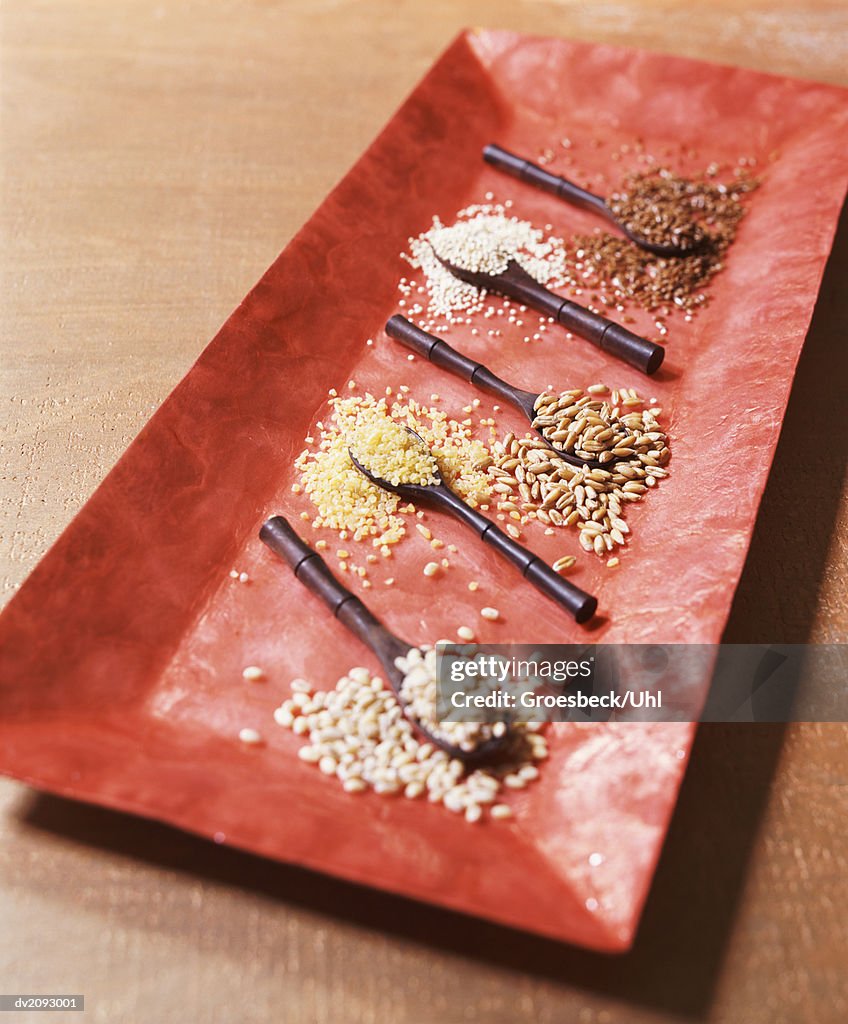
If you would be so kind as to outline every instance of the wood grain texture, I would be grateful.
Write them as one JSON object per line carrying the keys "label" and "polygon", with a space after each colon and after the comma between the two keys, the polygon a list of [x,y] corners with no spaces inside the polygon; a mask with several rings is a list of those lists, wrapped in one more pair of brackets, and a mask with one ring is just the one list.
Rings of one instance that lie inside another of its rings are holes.
{"label": "wood grain texture", "polygon": [[[240,299],[461,26],[481,24],[634,45],[845,84],[845,4],[634,2],[589,3],[483,0],[240,3],[89,2],[17,3],[1,5],[0,162],[2,169],[2,458],[4,491],[0,514],[0,582],[7,596],[29,571]],[[684,1022],[828,1024],[846,1015],[846,727],[804,725],[789,727],[710,727],[702,730],[636,948],[625,958],[605,959],[256,859],[147,823],[37,795],[14,783],[0,783],[0,921],[0,991],[85,991],[94,1021],[397,1022]],[[727,636],[734,640],[844,640],[848,631],[844,406],[847,230],[843,217]],[[811,454],[807,439],[821,430],[834,444]]]}

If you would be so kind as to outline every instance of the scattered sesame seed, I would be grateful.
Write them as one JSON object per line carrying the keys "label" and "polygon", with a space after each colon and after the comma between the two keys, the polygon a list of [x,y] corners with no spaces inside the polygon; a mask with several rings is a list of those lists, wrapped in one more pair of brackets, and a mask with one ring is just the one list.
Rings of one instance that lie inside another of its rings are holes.
{"label": "scattered sesame seed", "polygon": [[564,571],[572,567],[576,562],[576,556],[572,555],[565,555],[555,561],[552,566],[555,571],[559,572]]}
{"label": "scattered sesame seed", "polygon": [[244,679],[248,681],[259,681],[265,679],[265,673],[261,668],[255,665],[251,665],[244,668],[242,674]]}
{"label": "scattered sesame seed", "polygon": [[513,813],[511,807],[506,804],[494,804],[490,810],[490,816],[495,819],[504,820],[512,817]]}
{"label": "scattered sesame seed", "polygon": [[258,745],[263,742],[261,734],[255,729],[246,727],[241,729],[239,732],[238,737],[241,742],[247,745]]}
{"label": "scattered sesame seed", "polygon": [[483,607],[480,613],[482,617],[493,622],[499,618],[499,611],[492,607]]}
{"label": "scattered sesame seed", "polygon": [[471,642],[474,638],[474,631],[470,628],[466,626],[459,626],[456,631],[458,636],[462,639]]}
{"label": "scattered sesame seed", "polygon": [[439,569],[439,565],[435,562],[430,562],[426,563],[422,571],[425,576],[432,577],[437,573]]}

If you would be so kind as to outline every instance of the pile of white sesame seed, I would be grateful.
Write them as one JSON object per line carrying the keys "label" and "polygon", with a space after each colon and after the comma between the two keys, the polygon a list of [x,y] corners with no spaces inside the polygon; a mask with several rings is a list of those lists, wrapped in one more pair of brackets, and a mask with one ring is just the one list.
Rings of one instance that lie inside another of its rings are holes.
{"label": "pile of white sesame seed", "polygon": [[[511,202],[501,204],[476,204],[459,211],[453,225],[445,226],[437,216],[429,229],[417,237],[409,239],[409,252],[402,255],[413,268],[421,269],[425,281],[420,287],[404,279],[399,287],[404,297],[400,304],[408,317],[421,317],[418,324],[432,331],[443,317],[450,323],[464,322],[470,324],[473,316],[485,308],[485,293],[474,286],[459,280],[442,265],[437,257],[474,272],[497,273],[505,269],[509,260],[514,260],[538,281],[556,289],[564,280],[565,254],[561,240],[508,213]],[[502,304],[504,309],[512,309],[511,320],[520,326],[518,313],[527,312],[525,307],[512,307],[508,300]],[[421,302],[410,296],[427,294],[427,309]]]}
{"label": "pile of white sesame seed", "polygon": [[419,740],[395,695],[365,667],[356,667],[343,676],[332,690],[318,690],[302,679],[292,681],[292,696],[274,711],[275,722],[307,740],[297,753],[301,760],[316,765],[321,772],[337,779],[346,792],[354,794],[370,790],[385,796],[402,795],[408,799],[426,798],[430,803],[440,804],[471,822],[481,821],[486,810],[494,820],[513,816],[511,806],[498,800],[504,790],[520,790],[539,777],[536,763],[547,757],[547,745],[537,723],[528,723],[516,735],[507,762],[490,767],[467,770],[462,761],[452,758],[430,743]]}

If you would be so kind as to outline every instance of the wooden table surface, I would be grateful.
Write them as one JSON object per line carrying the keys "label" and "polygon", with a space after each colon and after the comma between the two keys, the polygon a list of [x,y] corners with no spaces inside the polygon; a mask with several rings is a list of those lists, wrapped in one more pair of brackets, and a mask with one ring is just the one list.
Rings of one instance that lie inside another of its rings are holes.
{"label": "wooden table surface", "polygon": [[[622,43],[848,85],[844,0],[687,0],[576,2],[565,0],[323,0],[179,3],[162,0],[8,0],[0,6],[2,99],[2,502],[0,506],[0,585],[7,600],[251,285],[363,149],[459,27],[478,24]],[[635,949],[620,959],[597,956],[243,855],[150,823],[40,795],[14,782],[0,781],[0,992],[85,992],[88,1021],[431,1024],[722,1022],[729,1024],[825,1024],[848,1019],[846,832],[848,749],[845,725],[789,726],[712,726],[702,728]],[[735,641],[844,641],[848,632],[848,506],[844,486],[848,227],[843,216],[727,636]],[[815,435],[833,439],[810,450]]]}

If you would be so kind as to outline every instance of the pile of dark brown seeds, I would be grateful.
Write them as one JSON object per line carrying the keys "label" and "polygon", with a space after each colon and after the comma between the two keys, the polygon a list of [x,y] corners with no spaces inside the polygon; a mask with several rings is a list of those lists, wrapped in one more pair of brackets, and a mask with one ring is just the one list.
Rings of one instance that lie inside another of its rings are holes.
{"label": "pile of dark brown seeds", "polygon": [[694,184],[664,173],[642,175],[628,182],[630,187],[615,193],[607,200],[607,205],[620,224],[632,234],[652,244],[676,247],[683,250],[694,250],[705,240],[706,232],[699,222],[697,211],[689,199]]}
{"label": "pile of dark brown seeds", "polygon": [[652,242],[681,244],[681,239],[699,242],[697,249],[687,256],[672,258],[655,257],[624,238],[603,233],[573,238],[567,261],[567,283],[580,294],[590,291],[594,305],[623,311],[627,302],[635,302],[644,309],[668,314],[675,306],[690,313],[708,300],[702,289],[724,265],[724,258],[745,213],[743,198],[760,184],[750,176],[738,176],[728,183],[717,182],[709,173],[690,180],[663,169],[632,175],[626,179],[622,190],[610,196],[609,208],[633,230]]}

